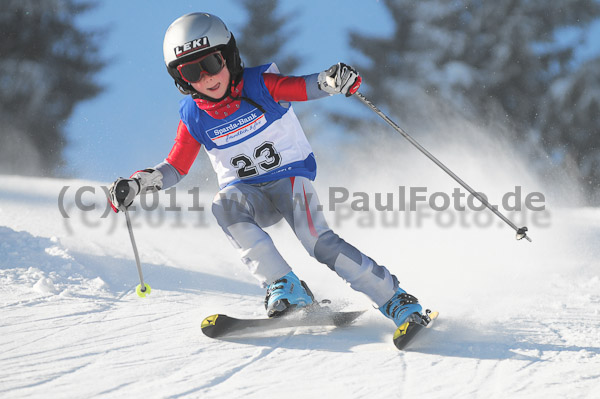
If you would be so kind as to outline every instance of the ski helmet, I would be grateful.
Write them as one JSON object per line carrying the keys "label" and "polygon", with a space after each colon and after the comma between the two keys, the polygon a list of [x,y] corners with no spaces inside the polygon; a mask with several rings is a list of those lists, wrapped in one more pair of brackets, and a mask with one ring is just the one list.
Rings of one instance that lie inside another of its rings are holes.
{"label": "ski helmet", "polygon": [[163,48],[164,60],[168,71],[180,91],[184,94],[194,94],[203,98],[189,83],[182,79],[177,69],[178,65],[193,60],[211,52],[220,51],[225,60],[231,76],[231,84],[237,85],[241,79],[243,68],[234,36],[227,28],[221,19],[214,15],[206,13],[191,13],[182,16],[174,21],[168,28],[164,37]]}

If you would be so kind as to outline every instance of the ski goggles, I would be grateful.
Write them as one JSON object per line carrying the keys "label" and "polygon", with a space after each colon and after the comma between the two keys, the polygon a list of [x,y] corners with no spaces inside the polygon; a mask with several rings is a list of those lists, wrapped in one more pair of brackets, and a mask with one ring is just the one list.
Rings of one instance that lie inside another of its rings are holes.
{"label": "ski goggles", "polygon": [[200,81],[202,77],[202,74],[214,75],[220,72],[225,65],[225,60],[220,52],[214,52],[192,61],[178,65],[177,69],[181,77],[188,83],[194,83]]}

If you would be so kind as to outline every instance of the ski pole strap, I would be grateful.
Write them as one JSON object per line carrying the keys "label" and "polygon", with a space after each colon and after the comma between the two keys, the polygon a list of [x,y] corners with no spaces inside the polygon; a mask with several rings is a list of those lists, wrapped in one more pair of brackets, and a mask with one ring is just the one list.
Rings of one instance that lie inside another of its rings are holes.
{"label": "ski pole strap", "polygon": [[361,93],[357,91],[355,95],[359,100],[383,119],[395,130],[399,133],[420,151],[468,191],[497,216],[517,232],[516,239],[520,241],[523,237],[532,243],[531,239],[526,233],[528,229],[525,226],[520,228],[518,227],[493,206],[482,196],[473,189],[440,161],[422,146],[411,136],[379,109]]}

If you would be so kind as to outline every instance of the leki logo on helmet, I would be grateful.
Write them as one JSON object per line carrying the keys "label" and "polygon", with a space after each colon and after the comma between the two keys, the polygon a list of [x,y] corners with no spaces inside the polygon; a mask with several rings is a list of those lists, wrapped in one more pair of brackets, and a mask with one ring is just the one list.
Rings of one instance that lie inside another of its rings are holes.
{"label": "leki logo on helmet", "polygon": [[180,46],[175,47],[174,49],[176,57],[180,57],[196,50],[204,48],[209,47],[209,41],[207,36],[187,42]]}

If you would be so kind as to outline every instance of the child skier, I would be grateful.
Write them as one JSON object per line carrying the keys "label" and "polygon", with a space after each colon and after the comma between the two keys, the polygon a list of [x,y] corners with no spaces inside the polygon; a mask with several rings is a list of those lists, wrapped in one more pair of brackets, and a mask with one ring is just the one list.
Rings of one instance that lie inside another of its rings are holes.
{"label": "child skier", "polygon": [[[334,233],[328,226],[312,183],[316,174],[316,162],[310,146],[289,102],[313,100],[340,93],[350,96],[358,90],[362,79],[352,67],[339,63],[320,73],[298,77],[281,76],[274,64],[245,68],[242,64],[233,34],[218,17],[205,13],[192,13],[180,17],[171,24],[165,35],[163,49],[166,66],[177,87],[186,96],[181,102],[179,124],[174,146],[165,161],[151,168],[136,172],[128,179],[120,178],[110,187],[110,200],[114,210],[125,210],[139,193],[167,188],[179,182],[187,174],[203,144],[218,178],[220,189],[212,205],[212,211],[218,223],[241,256],[242,261],[267,290],[265,304],[268,317],[278,317],[293,309],[310,305],[315,300],[306,284],[298,278],[276,248],[270,237],[263,229],[284,218],[310,255],[333,270],[354,289],[363,293],[375,303],[382,313],[399,326],[422,311],[417,299],[400,288],[396,277]],[[117,185],[126,188],[127,196],[121,203],[115,195]]]}

